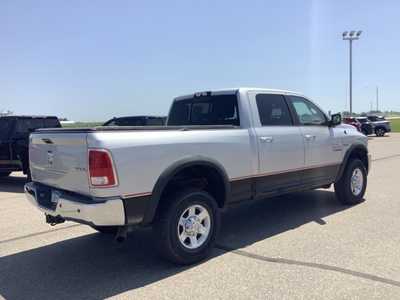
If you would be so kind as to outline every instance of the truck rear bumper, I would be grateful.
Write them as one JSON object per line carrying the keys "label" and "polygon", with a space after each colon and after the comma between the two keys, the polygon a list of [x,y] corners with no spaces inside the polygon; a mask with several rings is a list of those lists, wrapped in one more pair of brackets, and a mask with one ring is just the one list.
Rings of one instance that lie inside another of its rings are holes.
{"label": "truck rear bumper", "polygon": [[60,190],[47,187],[43,188],[41,185],[34,182],[31,182],[26,184],[24,188],[26,196],[30,203],[36,207],[45,214],[81,223],[99,226],[118,226],[125,225],[125,213],[123,200],[117,198],[105,199],[100,202],[92,201],[88,201],[82,196],[69,194]]}

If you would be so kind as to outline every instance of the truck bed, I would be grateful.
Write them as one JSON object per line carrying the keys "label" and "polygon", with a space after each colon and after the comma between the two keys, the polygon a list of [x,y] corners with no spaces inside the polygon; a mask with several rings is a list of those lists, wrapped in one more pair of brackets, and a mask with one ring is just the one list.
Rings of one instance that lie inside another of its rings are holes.
{"label": "truck bed", "polygon": [[[151,192],[157,180],[164,170],[178,161],[192,157],[199,159],[203,157],[217,161],[225,166],[228,177],[238,177],[247,175],[252,172],[252,149],[248,129],[230,125],[216,126],[165,126],[72,128],[38,130],[31,134],[30,154],[32,177],[34,181],[45,185],[94,197],[107,197],[147,193]],[[118,186],[106,189],[91,187],[88,181],[88,149],[108,149],[113,159],[118,178]]]}

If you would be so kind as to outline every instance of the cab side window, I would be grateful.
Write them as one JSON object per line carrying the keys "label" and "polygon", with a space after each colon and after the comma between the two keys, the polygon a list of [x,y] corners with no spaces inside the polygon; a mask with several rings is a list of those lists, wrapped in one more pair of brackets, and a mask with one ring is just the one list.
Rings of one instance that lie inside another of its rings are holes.
{"label": "cab side window", "polygon": [[272,94],[256,94],[256,101],[259,114],[260,121],[262,126],[289,126],[293,125],[289,109],[286,102],[284,97],[282,95]]}
{"label": "cab side window", "polygon": [[309,101],[304,98],[296,96],[287,96],[292,105],[298,118],[299,123],[302,125],[323,125],[327,124],[327,120],[325,114],[315,105]]}

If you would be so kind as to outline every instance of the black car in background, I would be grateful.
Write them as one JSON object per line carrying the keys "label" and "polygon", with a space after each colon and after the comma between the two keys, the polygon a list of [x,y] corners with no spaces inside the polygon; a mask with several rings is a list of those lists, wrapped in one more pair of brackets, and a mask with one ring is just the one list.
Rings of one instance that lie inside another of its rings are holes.
{"label": "black car in background", "polygon": [[125,117],[114,117],[113,119],[109,120],[102,125],[103,126],[162,126],[166,124],[166,117],[154,116],[129,116]]}
{"label": "black car in background", "polygon": [[29,166],[29,136],[35,129],[44,128],[57,128],[61,127],[60,123],[57,117],[51,116],[4,116],[0,118],[0,177],[6,177],[12,172],[17,171],[21,171],[30,177]]}
{"label": "black car in background", "polygon": [[370,135],[374,133],[374,126],[372,122],[371,123],[367,117],[358,117],[356,118],[361,124],[361,132],[365,135]]}

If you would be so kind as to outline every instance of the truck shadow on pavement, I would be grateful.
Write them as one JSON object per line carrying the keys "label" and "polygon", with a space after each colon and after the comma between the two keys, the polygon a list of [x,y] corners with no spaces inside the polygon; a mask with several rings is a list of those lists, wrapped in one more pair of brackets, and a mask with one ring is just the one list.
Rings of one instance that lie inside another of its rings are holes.
{"label": "truck shadow on pavement", "polygon": [[[127,241],[123,244],[116,244],[110,237],[95,233],[86,235],[18,253],[6,256],[0,259],[0,295],[7,299],[102,299],[152,284],[184,271],[199,266],[183,267],[177,267],[158,258],[150,229],[143,229],[131,233]],[[212,259],[226,253],[221,247],[226,247],[232,249],[242,248],[251,244],[288,231],[310,222],[325,224],[322,218],[334,214],[347,208],[336,201],[333,191],[317,190],[245,204],[233,208],[223,214],[221,233],[217,248],[214,250]]]}
{"label": "truck shadow on pavement", "polygon": [[223,216],[223,223],[221,227],[220,236],[218,244],[225,248],[240,248],[248,246],[259,241],[296,228],[310,222],[315,222],[321,225],[327,224],[322,218],[352,207],[340,204],[336,198],[333,191],[323,190],[316,190],[300,193],[296,193],[237,206],[227,210]]}
{"label": "truck shadow on pavement", "polygon": [[24,186],[26,182],[26,177],[24,176],[13,176],[11,175],[7,177],[1,177],[0,180],[0,192],[19,193],[23,193],[24,191]]}

